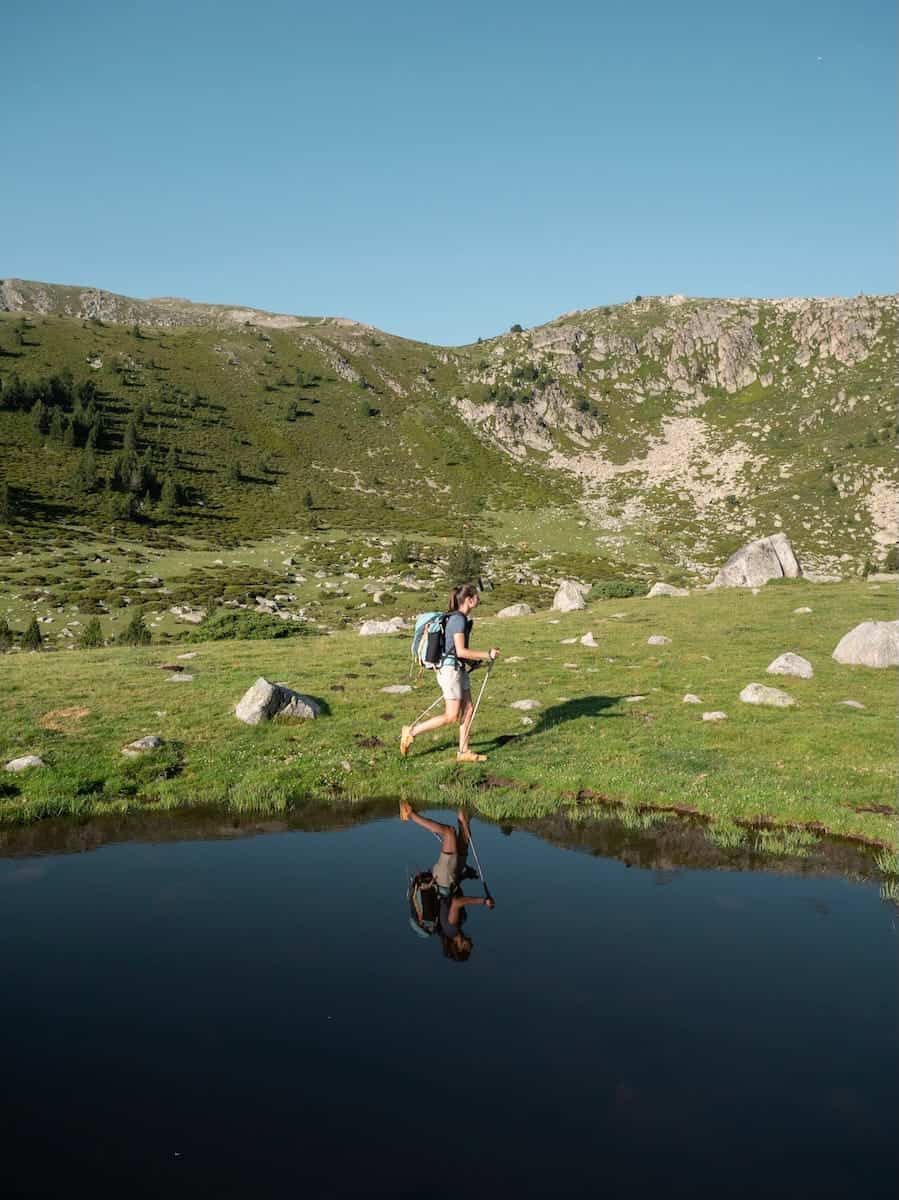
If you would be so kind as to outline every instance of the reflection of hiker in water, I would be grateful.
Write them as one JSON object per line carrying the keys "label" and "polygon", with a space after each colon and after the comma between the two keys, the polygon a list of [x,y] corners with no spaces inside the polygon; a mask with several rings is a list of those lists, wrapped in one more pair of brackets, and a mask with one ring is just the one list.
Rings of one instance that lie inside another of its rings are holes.
{"label": "reflection of hiker in water", "polygon": [[462,925],[466,919],[465,908],[471,904],[494,908],[494,900],[487,893],[482,897],[467,897],[461,892],[461,881],[465,878],[477,878],[477,873],[467,866],[467,856],[470,844],[470,830],[468,816],[460,809],[457,814],[459,824],[457,828],[420,816],[407,802],[400,805],[400,819],[409,820],[433,833],[441,842],[440,853],[430,872],[438,899],[435,931],[440,934],[444,955],[456,961],[465,961],[471,953],[472,939],[462,932]]}

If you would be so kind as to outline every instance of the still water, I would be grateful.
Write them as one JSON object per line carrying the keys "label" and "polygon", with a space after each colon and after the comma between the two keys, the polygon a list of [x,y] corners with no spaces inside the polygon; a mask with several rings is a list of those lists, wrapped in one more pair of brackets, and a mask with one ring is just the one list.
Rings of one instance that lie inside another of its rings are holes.
{"label": "still water", "polygon": [[288,831],[233,838],[112,842],[88,854],[28,853],[0,859],[0,1050],[0,1188],[4,1196],[389,1197],[665,1195],[836,1197],[892,1192],[897,1167],[895,1117],[899,1109],[895,909],[879,901],[877,886],[831,877],[741,870],[633,869],[619,859],[575,852],[527,833],[473,822],[473,833],[497,908],[467,909],[472,954],[463,964],[444,957],[438,938],[421,939],[410,930],[404,889],[409,871],[430,866],[438,846],[428,833],[410,824],[384,819],[329,832]]}

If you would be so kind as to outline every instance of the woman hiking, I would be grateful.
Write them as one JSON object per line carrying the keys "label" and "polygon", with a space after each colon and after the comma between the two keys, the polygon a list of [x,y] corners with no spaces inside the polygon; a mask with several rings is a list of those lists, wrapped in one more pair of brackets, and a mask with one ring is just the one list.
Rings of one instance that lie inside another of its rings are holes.
{"label": "woman hiking", "polygon": [[486,762],[486,755],[474,753],[469,746],[469,731],[473,712],[468,663],[493,662],[498,657],[499,649],[491,648],[488,652],[471,650],[469,644],[473,620],[470,615],[480,602],[477,588],[468,582],[452,590],[445,626],[443,654],[437,669],[437,677],[445,703],[445,713],[401,729],[400,754],[406,756],[415,738],[423,733],[456,723],[460,725],[457,763]]}

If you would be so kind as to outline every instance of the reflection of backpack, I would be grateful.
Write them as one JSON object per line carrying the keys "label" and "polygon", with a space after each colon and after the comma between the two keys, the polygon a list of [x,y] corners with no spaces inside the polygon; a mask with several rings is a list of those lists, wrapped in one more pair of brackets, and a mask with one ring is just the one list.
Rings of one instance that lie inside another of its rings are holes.
{"label": "reflection of backpack", "polygon": [[437,932],[439,915],[440,899],[431,871],[427,870],[418,873],[410,878],[407,895],[410,907],[410,925],[419,936],[427,938]]}
{"label": "reflection of backpack", "polygon": [[444,654],[445,626],[450,613],[432,611],[420,614],[416,619],[413,635],[411,650],[413,661],[423,668],[433,669],[439,666]]}

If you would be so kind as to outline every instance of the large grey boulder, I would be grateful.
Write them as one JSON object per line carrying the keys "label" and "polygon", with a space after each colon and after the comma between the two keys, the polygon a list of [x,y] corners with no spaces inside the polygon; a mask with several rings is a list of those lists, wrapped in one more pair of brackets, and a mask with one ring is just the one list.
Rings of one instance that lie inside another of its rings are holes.
{"label": "large grey boulder", "polygon": [[662,582],[656,582],[649,591],[646,598],[653,598],[659,596],[685,597],[689,596],[689,590],[685,588],[681,588]]}
{"label": "large grey boulder", "polygon": [[831,657],[838,662],[847,665],[861,665],[877,668],[899,666],[899,620],[890,622],[884,621],[864,621],[842,637]]}
{"label": "large grey boulder", "polygon": [[555,594],[552,606],[553,610],[564,612],[581,610],[585,608],[585,597],[589,589],[585,584],[570,580],[563,580]]}
{"label": "large grey boulder", "polygon": [[370,620],[363,622],[359,630],[359,636],[373,636],[394,634],[404,631],[405,623],[402,617],[397,616],[388,620]]}
{"label": "large grey boulder", "polygon": [[496,615],[500,618],[513,618],[533,614],[533,609],[526,603],[517,603],[501,609]]}
{"label": "large grey boulder", "polygon": [[788,652],[781,655],[771,662],[767,668],[768,674],[789,675],[807,679],[813,677],[814,672],[811,662],[796,653]]}
{"label": "large grey boulder", "polygon": [[5,764],[5,770],[12,772],[19,772],[31,768],[38,768],[46,766],[44,762],[38,755],[25,755],[9,761]]}
{"label": "large grey boulder", "polygon": [[297,693],[283,684],[272,683],[260,676],[239,701],[235,709],[235,714],[239,720],[250,725],[256,725],[279,716],[309,719],[317,717],[321,711],[319,706],[312,698]]}
{"label": "large grey boulder", "polygon": [[784,578],[798,578],[802,572],[789,540],[783,533],[775,533],[744,545],[730,557],[719,571],[712,583],[711,587],[758,587],[770,580]]}
{"label": "large grey boulder", "polygon": [[778,707],[786,707],[794,705],[795,701],[793,697],[779,689],[756,683],[750,683],[739,693],[739,699],[743,702],[748,704]]}
{"label": "large grey boulder", "polygon": [[163,744],[162,739],[156,735],[147,735],[132,742],[122,748],[122,754],[128,757],[138,757],[143,754],[160,748]]}

